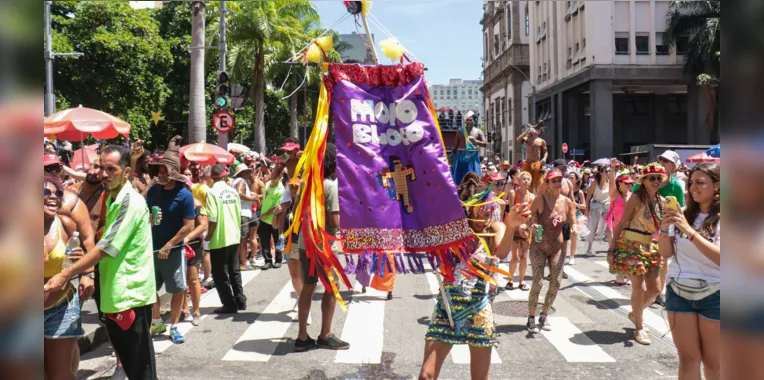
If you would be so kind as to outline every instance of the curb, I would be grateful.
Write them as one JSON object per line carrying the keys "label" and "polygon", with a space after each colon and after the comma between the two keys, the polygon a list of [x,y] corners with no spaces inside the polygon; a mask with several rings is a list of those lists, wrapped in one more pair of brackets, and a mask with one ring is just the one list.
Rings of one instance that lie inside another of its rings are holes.
{"label": "curb", "polygon": [[[91,329],[78,339],[78,345],[81,353],[85,353],[94,349],[101,344],[108,341],[108,335],[105,326],[98,321],[94,321],[97,325],[96,329]],[[172,293],[160,293],[158,300],[160,304],[160,310],[170,304]]]}

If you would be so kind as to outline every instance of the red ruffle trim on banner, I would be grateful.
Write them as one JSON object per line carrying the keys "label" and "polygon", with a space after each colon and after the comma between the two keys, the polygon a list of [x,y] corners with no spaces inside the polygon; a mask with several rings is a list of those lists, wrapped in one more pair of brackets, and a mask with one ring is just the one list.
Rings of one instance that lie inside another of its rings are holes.
{"label": "red ruffle trim on banner", "polygon": [[419,76],[423,75],[425,66],[419,62],[411,62],[413,63],[381,66],[368,66],[357,64],[328,64],[328,70],[331,75],[324,75],[323,80],[325,85],[330,94],[332,93],[333,85],[338,82],[344,80],[350,81],[356,84],[363,84],[375,86],[397,86],[404,85],[411,82]]}

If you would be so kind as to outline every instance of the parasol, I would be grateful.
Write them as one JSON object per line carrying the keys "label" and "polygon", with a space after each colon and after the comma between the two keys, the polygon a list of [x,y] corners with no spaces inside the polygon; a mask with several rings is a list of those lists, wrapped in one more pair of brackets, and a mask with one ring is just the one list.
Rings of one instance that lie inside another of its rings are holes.
{"label": "parasol", "polygon": [[130,124],[102,111],[80,106],[80,107],[64,110],[49,116],[44,119],[44,135],[47,137],[54,137],[59,140],[76,141],[83,141],[89,134],[98,139],[109,139],[114,138],[120,135],[127,137],[131,127]]}
{"label": "parasol", "polygon": [[70,167],[75,170],[82,171],[87,170],[92,163],[98,156],[98,144],[93,144],[84,147],[72,153],[72,159],[70,163]]}
{"label": "parasol", "polygon": [[610,158],[602,158],[590,163],[593,165],[600,166],[604,166],[609,167],[610,165]]}
{"label": "parasol", "polygon": [[445,112],[449,112],[454,111],[451,108],[443,107],[436,109],[436,112],[440,113]]}
{"label": "parasol", "polygon": [[688,163],[700,163],[705,162],[716,163],[720,163],[720,158],[718,157],[713,157],[706,153],[708,152],[704,152],[689,157],[685,160],[687,164]]}
{"label": "parasol", "polygon": [[220,147],[203,142],[200,142],[180,147],[180,154],[184,159],[201,164],[212,165],[216,163],[220,163],[226,165],[232,164],[235,160],[234,156]]}
{"label": "parasol", "polygon": [[720,144],[718,144],[710,148],[705,152],[708,156],[716,158],[720,158],[721,157],[720,150]]}
{"label": "parasol", "polygon": [[228,143],[228,144],[227,148],[229,152],[233,151],[241,153],[248,153],[251,149],[248,147],[242,144],[234,143]]}

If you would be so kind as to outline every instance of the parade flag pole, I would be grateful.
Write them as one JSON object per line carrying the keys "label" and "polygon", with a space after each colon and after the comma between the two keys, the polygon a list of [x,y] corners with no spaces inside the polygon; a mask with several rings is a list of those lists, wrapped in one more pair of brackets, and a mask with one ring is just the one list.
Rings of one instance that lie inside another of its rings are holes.
{"label": "parade flag pole", "polygon": [[369,28],[365,12],[361,12],[360,14],[363,25],[368,39],[370,43],[370,48],[372,52],[374,60],[374,64],[378,66],[379,62],[375,46],[374,40]]}

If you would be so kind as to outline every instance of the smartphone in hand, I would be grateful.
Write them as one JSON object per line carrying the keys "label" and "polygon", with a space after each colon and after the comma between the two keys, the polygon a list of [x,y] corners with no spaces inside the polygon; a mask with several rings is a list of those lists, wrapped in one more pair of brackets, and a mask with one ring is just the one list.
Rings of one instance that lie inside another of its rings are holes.
{"label": "smartphone in hand", "polygon": [[681,211],[677,198],[674,196],[666,196],[666,209],[675,211],[677,212],[681,212]]}

